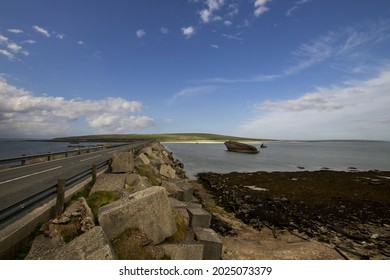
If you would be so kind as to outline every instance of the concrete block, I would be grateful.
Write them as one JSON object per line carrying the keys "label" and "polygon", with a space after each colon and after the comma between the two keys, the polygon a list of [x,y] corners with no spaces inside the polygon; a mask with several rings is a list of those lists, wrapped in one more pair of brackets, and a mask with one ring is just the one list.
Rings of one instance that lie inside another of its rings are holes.
{"label": "concrete block", "polygon": [[117,191],[122,190],[125,184],[126,174],[102,174],[98,176],[96,181],[91,190],[90,194],[100,191]]}
{"label": "concrete block", "polygon": [[199,241],[200,243],[204,245],[203,255],[203,259],[206,260],[219,260],[221,259],[223,246],[222,242],[216,233],[212,229],[208,228],[199,228],[199,227],[193,229],[195,234],[195,240]]}
{"label": "concrete block", "polygon": [[160,167],[160,174],[165,177],[168,178],[176,178],[176,172],[170,165],[166,164],[162,164]]}
{"label": "concrete block", "polygon": [[117,237],[127,229],[138,229],[145,233],[149,239],[153,240],[154,244],[159,244],[166,238],[174,234],[177,230],[175,222],[165,189],[157,186],[153,186],[122,199],[118,200],[100,208],[98,216],[99,223],[103,228],[107,236],[110,240]]}
{"label": "concrete block", "polygon": [[134,156],[132,152],[117,152],[119,153],[114,153],[113,156],[112,160],[111,167],[113,173],[121,173],[132,172],[134,169]]}
{"label": "concrete block", "polygon": [[173,244],[164,244],[160,246],[164,249],[165,254],[171,258],[173,260],[201,260],[203,259],[203,255],[204,245],[200,243],[197,243],[193,242],[195,243]]}
{"label": "concrete block", "polygon": [[190,225],[192,228],[199,227],[208,228],[210,227],[211,219],[211,214],[203,209],[199,208],[188,208],[187,210],[189,214],[190,218]]}
{"label": "concrete block", "polygon": [[176,182],[177,186],[182,189],[184,193],[183,194],[183,201],[191,201],[193,198],[193,186],[185,181],[181,180],[180,180]]}
{"label": "concrete block", "polygon": [[135,159],[135,165],[137,166],[141,165],[145,165],[150,164],[150,161],[148,157],[143,153],[139,154]]}
{"label": "concrete block", "polygon": [[169,197],[172,197],[179,200],[182,200],[183,196],[184,193],[182,189],[177,186],[173,183],[172,182],[168,182],[164,181],[161,186],[165,188],[167,192]]}

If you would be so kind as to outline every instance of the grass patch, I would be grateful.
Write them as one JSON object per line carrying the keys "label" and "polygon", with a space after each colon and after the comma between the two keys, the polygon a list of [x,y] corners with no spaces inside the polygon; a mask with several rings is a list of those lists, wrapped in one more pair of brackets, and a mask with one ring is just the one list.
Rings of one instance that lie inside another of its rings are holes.
{"label": "grass patch", "polygon": [[94,216],[95,222],[97,225],[98,221],[98,212],[100,208],[101,207],[119,199],[119,196],[117,191],[99,191],[101,192],[96,192],[90,195],[86,200]]}
{"label": "grass patch", "polygon": [[170,241],[180,241],[185,240],[189,233],[188,226],[188,221],[181,215],[179,211],[175,210],[172,210],[172,211],[175,221],[177,229],[176,233],[167,239]]}
{"label": "grass patch", "polygon": [[135,167],[136,172],[141,176],[146,177],[149,182],[152,186],[158,186],[159,184],[157,180],[158,176],[152,168],[147,165],[143,165]]}

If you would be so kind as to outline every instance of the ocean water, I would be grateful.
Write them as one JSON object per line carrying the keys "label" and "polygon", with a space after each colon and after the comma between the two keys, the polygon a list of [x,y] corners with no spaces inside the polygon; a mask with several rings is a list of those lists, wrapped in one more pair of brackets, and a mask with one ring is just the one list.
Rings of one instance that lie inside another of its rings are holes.
{"label": "ocean water", "polygon": [[[72,147],[68,147],[69,143],[67,142],[48,142],[36,140],[33,141],[17,139],[0,139],[0,159],[8,158],[19,157],[23,155],[32,155],[50,153],[70,150],[74,150],[78,148]],[[95,146],[103,143],[89,142],[83,142],[82,145],[87,146]]]}
{"label": "ocean water", "polygon": [[[266,143],[268,147],[260,150],[260,154],[248,154],[228,152],[223,143],[162,143],[166,148],[173,152],[175,158],[179,159],[184,165],[188,177],[192,179],[196,179],[196,174],[202,172],[214,172],[219,173],[265,171],[311,171],[325,169],[340,171],[347,171],[358,170],[362,171],[373,170],[390,171],[390,142],[364,141],[319,141],[317,142],[270,142]],[[259,143],[255,146],[259,147]]]}

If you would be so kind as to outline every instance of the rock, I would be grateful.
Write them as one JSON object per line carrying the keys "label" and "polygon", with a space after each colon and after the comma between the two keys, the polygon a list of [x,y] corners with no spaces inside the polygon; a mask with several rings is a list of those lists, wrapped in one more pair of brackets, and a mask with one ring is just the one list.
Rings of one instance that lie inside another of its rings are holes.
{"label": "rock", "polygon": [[150,164],[150,161],[148,157],[143,153],[142,153],[138,155],[135,160],[135,166],[144,165]]}
{"label": "rock", "polygon": [[91,190],[90,194],[101,191],[117,191],[124,188],[126,177],[128,175],[124,174],[102,174],[98,176],[96,181]]}
{"label": "rock", "polygon": [[220,260],[222,255],[222,250],[223,246],[222,242],[218,236],[216,232],[209,228],[194,228],[195,238],[199,242],[204,245],[203,255],[203,259],[206,260]]}
{"label": "rock", "polygon": [[104,260],[112,260],[116,258],[101,227],[94,227],[94,228],[79,236],[67,244],[60,244],[53,242],[50,238],[46,238],[42,235],[38,236],[35,240],[31,249],[26,259],[31,260]]}
{"label": "rock", "polygon": [[138,192],[125,199],[118,200],[100,208],[98,217],[99,223],[103,228],[108,238],[111,239],[115,238],[127,229],[133,228],[138,229],[147,234],[148,238],[153,240],[154,244],[160,243],[166,238],[172,235],[176,232],[176,225],[173,217],[171,208],[164,188],[155,186]]}
{"label": "rock", "polygon": [[111,165],[111,169],[113,173],[121,173],[132,172],[134,169],[134,156],[132,152],[117,152],[119,153],[114,153],[113,156]]}
{"label": "rock", "polygon": [[190,208],[186,210],[188,211],[190,218],[190,225],[192,228],[199,227],[208,228],[210,227],[211,219],[211,214],[203,209],[199,208]]}
{"label": "rock", "polygon": [[146,147],[142,149],[137,153],[140,154],[138,155],[145,154],[149,156],[153,157],[155,156],[153,152],[152,147],[148,146],[149,147]]}
{"label": "rock", "polygon": [[172,260],[202,260],[203,256],[203,244],[197,243],[186,243],[182,244],[164,244],[160,246],[164,249],[165,254]]}
{"label": "rock", "polygon": [[137,174],[128,174],[126,175],[125,184],[125,189],[129,191],[129,193],[134,193],[151,187],[152,185],[145,179],[139,175]]}
{"label": "rock", "polygon": [[172,197],[178,200],[183,200],[183,197],[184,191],[175,184],[172,182],[170,182],[164,181],[161,186],[165,188],[167,192],[169,197]]}
{"label": "rock", "polygon": [[160,174],[165,177],[168,178],[176,178],[176,172],[170,165],[166,164],[162,164],[160,168]]}
{"label": "rock", "polygon": [[185,181],[181,180],[180,180],[176,182],[176,183],[179,188],[183,190],[183,196],[182,200],[185,201],[192,201],[193,197],[193,186]]}

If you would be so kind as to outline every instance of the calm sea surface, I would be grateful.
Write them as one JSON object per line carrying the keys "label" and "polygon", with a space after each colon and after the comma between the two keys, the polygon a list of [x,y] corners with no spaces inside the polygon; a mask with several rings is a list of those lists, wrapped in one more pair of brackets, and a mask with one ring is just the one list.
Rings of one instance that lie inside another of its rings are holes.
{"label": "calm sea surface", "polygon": [[[69,143],[67,142],[53,142],[35,141],[31,141],[16,139],[0,139],[0,159],[16,157],[19,157],[23,155],[29,155],[42,154],[50,152],[57,152],[77,149],[74,147],[68,147]],[[87,146],[94,146],[101,143],[91,142],[83,142],[82,145]]]}
{"label": "calm sea surface", "polygon": [[201,143],[197,144],[181,143],[162,143],[166,148],[173,152],[175,158],[183,162],[188,177],[194,179],[196,174],[200,172],[208,172],[227,173],[237,171],[242,172],[265,171],[300,171],[305,170],[312,171],[326,168],[339,171],[350,171],[352,167],[362,171],[378,169],[377,170],[390,171],[390,142],[361,141],[328,141],[330,142],[323,141],[319,142],[270,142],[266,143],[269,148],[261,149],[259,154],[248,154],[228,152],[224,144],[217,144]]}

